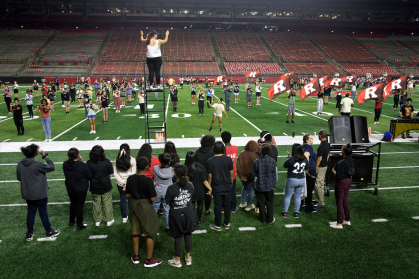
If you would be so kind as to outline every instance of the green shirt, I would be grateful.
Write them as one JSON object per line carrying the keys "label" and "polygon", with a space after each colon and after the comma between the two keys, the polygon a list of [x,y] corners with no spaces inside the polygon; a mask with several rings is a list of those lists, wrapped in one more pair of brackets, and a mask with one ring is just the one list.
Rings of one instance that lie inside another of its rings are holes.
{"label": "green shirt", "polygon": [[291,105],[295,105],[295,96],[290,95],[289,97],[288,104]]}

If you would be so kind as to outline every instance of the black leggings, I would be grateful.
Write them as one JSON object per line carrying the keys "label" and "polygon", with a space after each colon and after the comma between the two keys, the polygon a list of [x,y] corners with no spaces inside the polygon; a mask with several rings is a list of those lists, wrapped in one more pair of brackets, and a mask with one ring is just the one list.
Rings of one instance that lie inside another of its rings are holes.
{"label": "black leggings", "polygon": [[24,118],[14,118],[14,121],[18,131],[18,134],[24,134],[23,119]]}
{"label": "black leggings", "polygon": [[[198,200],[200,201],[196,201],[197,205],[196,211],[198,216],[197,222],[199,222],[200,224],[203,212],[203,200]],[[193,201],[194,209],[195,207],[195,201]]]}
{"label": "black leggings", "polygon": [[[204,197],[205,205],[205,211],[206,211],[210,210],[210,206],[211,206],[212,199],[211,195],[209,195],[205,194],[205,198]],[[206,187],[204,190],[205,190],[205,193],[207,193],[209,191]]]}
{"label": "black leggings", "polygon": [[199,108],[199,114],[204,113],[204,100],[199,100],[198,104]]}
{"label": "black leggings", "polygon": [[5,102],[7,107],[7,111],[10,112],[11,112],[10,107],[11,101],[12,103],[11,98],[5,97],[4,100],[5,98]]}
{"label": "black leggings", "polygon": [[150,85],[152,85],[154,81],[154,75],[156,78],[156,84],[160,85],[160,70],[162,63],[162,59],[161,57],[158,57],[154,58],[147,58],[147,64],[149,71],[149,79]]}
{"label": "black leggings", "polygon": [[378,122],[381,114],[381,109],[375,109],[375,113],[374,122]]}
{"label": "black leggings", "polygon": [[185,239],[185,247],[186,253],[191,253],[192,249],[192,235],[191,233],[187,233],[174,238],[174,240],[175,256],[180,257],[182,256],[182,252],[183,238]]}
{"label": "black leggings", "polygon": [[29,117],[33,117],[33,105],[27,105],[27,106],[29,113]]}
{"label": "black leggings", "polygon": [[393,108],[398,108],[399,100],[399,98],[394,98],[394,103]]}
{"label": "black leggings", "polygon": [[337,95],[336,98],[336,108],[339,108],[341,103],[342,97],[341,95]]}

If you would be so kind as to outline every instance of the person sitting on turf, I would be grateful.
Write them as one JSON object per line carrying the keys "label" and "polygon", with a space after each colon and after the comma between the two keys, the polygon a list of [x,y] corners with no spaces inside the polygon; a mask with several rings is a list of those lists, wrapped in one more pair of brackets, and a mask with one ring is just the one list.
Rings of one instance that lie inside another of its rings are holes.
{"label": "person sitting on turf", "polygon": [[232,159],[228,156],[224,155],[226,151],[223,142],[217,140],[214,144],[213,151],[215,155],[207,161],[208,182],[211,186],[213,191],[214,207],[215,218],[214,223],[209,226],[212,230],[221,231],[221,225],[222,209],[224,212],[224,226],[227,231],[230,227],[231,201],[231,188],[233,184],[234,176]]}
{"label": "person sitting on turf", "polygon": [[140,235],[144,234],[146,238],[146,259],[143,267],[153,267],[162,263],[162,259],[153,259],[154,244],[159,228],[159,222],[157,214],[152,203],[156,200],[157,194],[155,190],[156,183],[149,177],[145,176],[145,172],[149,169],[149,160],[145,157],[140,157],[136,159],[137,170],[136,174],[128,177],[125,191],[127,199],[132,198],[132,201],[129,213],[129,218],[132,228],[132,240],[134,253],[131,257],[131,261],[135,264],[139,264],[139,245]]}
{"label": "person sitting on turf", "polygon": [[[270,145],[265,143],[266,144],[262,144],[261,153],[261,157],[257,158],[253,163],[252,172],[252,181],[254,181],[254,187],[258,204],[260,209],[260,220],[262,223],[266,222],[270,224],[276,221],[273,215],[273,204],[274,192],[276,185],[276,181],[277,173],[276,162],[272,158],[268,156],[271,150]],[[267,207],[267,212],[265,212],[265,203]]]}
{"label": "person sitting on turf", "polygon": [[[338,162],[334,167],[332,171],[335,176],[336,180],[335,185],[335,197],[337,208],[337,222],[329,226],[336,229],[341,229],[343,228],[342,224],[351,225],[350,218],[350,208],[348,200],[349,189],[350,189],[352,182],[352,177],[355,172],[355,165],[354,161],[351,156],[352,152],[352,147],[350,143],[343,146],[341,151],[342,153],[343,159]],[[343,220],[343,213],[345,213],[345,220]]]}
{"label": "person sitting on turf", "polygon": [[174,239],[175,257],[171,260],[168,261],[169,265],[176,267],[181,267],[180,257],[182,256],[182,240],[185,240],[186,255],[185,257],[186,265],[191,265],[192,263],[191,253],[192,249],[192,234],[195,230],[195,216],[194,207],[192,203],[192,198],[194,191],[194,187],[187,176],[188,170],[186,166],[182,164],[179,164],[174,167],[175,178],[176,176],[176,182],[168,187],[165,197],[166,205],[170,206],[170,211],[169,215],[170,221],[170,234]]}
{"label": "person sitting on turf", "polygon": [[[39,150],[39,146],[32,144],[26,147],[21,147],[21,151],[26,157],[19,162],[17,166],[17,180],[20,181],[22,198],[27,202],[27,226],[26,241],[32,241],[34,233],[34,224],[37,210],[38,210],[46,233],[47,238],[53,237],[59,235],[60,230],[52,230],[48,214],[47,207],[49,192],[49,186],[48,186],[46,174],[55,170],[55,166],[52,160],[41,150]],[[46,162],[47,163],[42,163],[34,159],[39,153]]]}

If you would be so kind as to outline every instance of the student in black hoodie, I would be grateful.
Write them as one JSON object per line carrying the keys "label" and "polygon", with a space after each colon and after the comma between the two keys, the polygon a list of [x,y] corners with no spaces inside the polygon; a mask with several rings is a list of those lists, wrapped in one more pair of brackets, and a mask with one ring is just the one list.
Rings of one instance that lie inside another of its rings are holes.
{"label": "student in black hoodie", "polygon": [[92,179],[92,173],[90,170],[88,165],[83,162],[81,157],[77,148],[71,148],[68,152],[69,159],[63,163],[63,169],[66,180],[65,181],[66,186],[67,190],[70,200],[70,218],[69,225],[73,226],[77,219],[77,231],[84,230],[87,226],[87,224],[83,224],[83,214],[84,206],[89,186],[89,180]]}
{"label": "student in black hoodie", "polygon": [[[209,134],[210,135],[206,135],[201,138],[201,147],[196,150],[196,153],[198,157],[200,165],[201,164],[206,169],[208,159],[214,156],[213,150],[213,146],[215,142],[215,138],[214,136]],[[204,216],[209,216],[211,212],[210,208],[211,204],[211,196],[209,195],[205,195],[205,212]],[[205,188],[205,192],[208,193],[209,189]]]}

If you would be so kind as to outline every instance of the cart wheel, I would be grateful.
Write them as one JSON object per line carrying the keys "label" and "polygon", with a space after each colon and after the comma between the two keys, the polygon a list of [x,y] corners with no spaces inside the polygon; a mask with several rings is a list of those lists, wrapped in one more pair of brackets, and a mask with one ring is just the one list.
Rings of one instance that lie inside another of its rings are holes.
{"label": "cart wheel", "polygon": [[330,191],[331,190],[327,189],[326,194],[327,197],[330,197]]}

